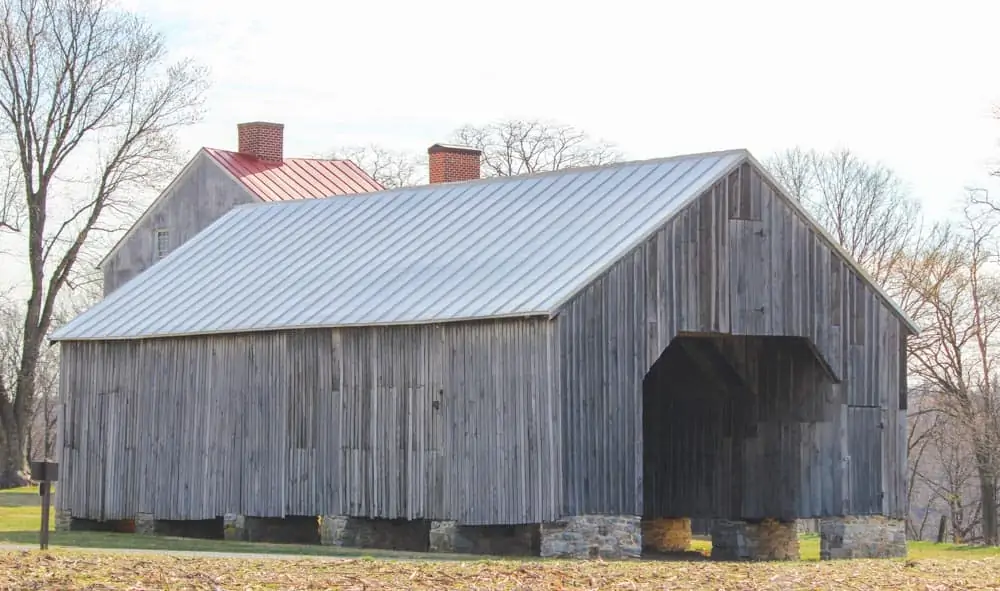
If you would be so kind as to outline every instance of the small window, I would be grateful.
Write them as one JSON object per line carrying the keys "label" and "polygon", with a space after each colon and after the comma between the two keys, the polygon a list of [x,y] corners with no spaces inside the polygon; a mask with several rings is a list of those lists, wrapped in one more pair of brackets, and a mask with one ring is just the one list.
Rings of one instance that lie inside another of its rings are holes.
{"label": "small window", "polygon": [[170,249],[169,236],[169,231],[165,229],[157,229],[155,232],[155,249],[157,261],[163,258],[168,254]]}

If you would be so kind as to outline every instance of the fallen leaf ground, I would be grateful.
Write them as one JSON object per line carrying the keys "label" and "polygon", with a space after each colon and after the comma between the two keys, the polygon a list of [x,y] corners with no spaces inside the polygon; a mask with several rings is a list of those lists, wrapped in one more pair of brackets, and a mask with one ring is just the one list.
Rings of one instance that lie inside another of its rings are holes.
{"label": "fallen leaf ground", "polygon": [[703,562],[491,561],[445,562],[361,559],[262,559],[234,558],[216,559],[88,553],[58,550],[45,553],[38,551],[0,553],[0,590],[85,590],[191,589],[222,590],[275,589],[304,590],[333,589],[367,590],[430,589],[709,589],[732,590],[778,589],[918,589],[926,591],[961,589],[1000,589],[1000,558],[981,559],[844,561],[817,563],[725,563]]}
{"label": "fallen leaf ground", "polygon": [[[316,559],[302,557],[262,558],[258,556],[200,557],[117,553],[113,550],[78,551],[69,547],[114,548],[147,548],[152,551],[179,550],[273,553],[334,553],[330,547],[243,543],[92,532],[54,533],[50,552],[0,551],[0,590],[85,590],[204,589],[216,590],[299,589],[691,589],[749,590],[762,589],[918,589],[926,591],[961,589],[1000,589],[1000,552],[993,548],[914,542],[909,545],[909,560],[819,562],[816,536],[804,536],[801,541],[803,558],[814,562],[780,563],[744,563],[641,561],[635,562],[470,560],[453,554],[448,561],[426,554],[417,556],[383,551],[352,550],[348,557]],[[0,543],[37,543],[38,497],[6,491],[0,494]],[[707,553],[711,544],[697,540],[692,549]]]}

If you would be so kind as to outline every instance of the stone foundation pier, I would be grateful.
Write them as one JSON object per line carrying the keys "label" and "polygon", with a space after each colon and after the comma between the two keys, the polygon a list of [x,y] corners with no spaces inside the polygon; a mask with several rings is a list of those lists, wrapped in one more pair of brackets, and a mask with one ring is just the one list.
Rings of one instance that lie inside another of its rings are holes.
{"label": "stone foundation pier", "polygon": [[690,548],[692,536],[692,529],[691,520],[687,518],[657,518],[642,521],[642,549],[657,552],[684,552]]}
{"label": "stone foundation pier", "polygon": [[134,518],[134,533],[140,535],[153,535],[155,533],[155,527],[156,523],[151,513],[137,513]]}
{"label": "stone foundation pier", "polygon": [[785,522],[772,519],[766,519],[759,522],[720,520],[715,522],[712,532],[712,559],[719,560],[798,560],[800,556],[796,522],[792,521]]}
{"label": "stone foundation pier", "polygon": [[890,558],[905,557],[907,552],[905,525],[903,520],[893,519],[882,516],[846,516],[848,517],[825,518],[820,521],[821,560],[865,558]]}
{"label": "stone foundation pier", "polygon": [[565,517],[559,521],[540,524],[540,556],[545,557],[588,558],[638,558],[641,552],[642,538],[640,517],[629,515],[582,515]]}
{"label": "stone foundation pier", "polygon": [[223,517],[223,535],[225,540],[230,541],[249,541],[249,533],[246,527],[246,520],[245,516],[238,514],[225,514]]}
{"label": "stone foundation pier", "polygon": [[71,531],[73,518],[70,509],[57,509],[53,512],[54,514],[55,530],[60,532]]}

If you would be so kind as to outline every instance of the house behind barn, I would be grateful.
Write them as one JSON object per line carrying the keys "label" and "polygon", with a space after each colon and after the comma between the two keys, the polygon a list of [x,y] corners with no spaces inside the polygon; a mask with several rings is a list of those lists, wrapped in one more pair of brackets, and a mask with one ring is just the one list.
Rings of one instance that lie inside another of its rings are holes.
{"label": "house behind barn", "polygon": [[267,122],[249,122],[237,125],[238,142],[236,151],[213,148],[201,148],[120,239],[100,263],[105,296],[153,265],[235,207],[242,205],[365,193],[382,189],[381,185],[350,160],[298,158],[284,157],[284,124]]}
{"label": "house behind barn", "polygon": [[[523,176],[439,183],[370,195],[238,207],[54,334],[62,349],[60,525],[133,520],[139,530],[178,531],[200,524],[231,536],[258,539],[279,535],[343,545],[562,556],[632,556],[686,546],[691,518],[714,520],[713,555],[722,558],[797,558],[795,519],[820,518],[823,558],[899,555],[905,551],[905,338],[916,329],[877,285],[795,204],[744,149]],[[431,179],[448,181],[475,168],[478,153],[437,145],[431,152]]]}

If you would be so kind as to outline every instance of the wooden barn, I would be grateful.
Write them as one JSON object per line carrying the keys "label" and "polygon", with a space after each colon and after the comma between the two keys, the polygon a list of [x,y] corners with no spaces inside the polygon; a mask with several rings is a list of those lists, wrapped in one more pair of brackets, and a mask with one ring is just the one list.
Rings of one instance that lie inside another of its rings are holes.
{"label": "wooden barn", "polygon": [[[357,196],[238,207],[54,334],[62,349],[61,483],[57,500],[59,527],[84,527],[130,520],[137,530],[392,548],[618,557],[685,548],[692,519],[713,519],[713,554],[720,558],[796,558],[795,520],[819,517],[823,557],[895,556],[905,552],[905,339],[917,330],[904,314],[743,149],[514,177],[448,182]],[[436,144],[431,151],[432,179],[447,181],[471,169],[478,176],[478,152]]]}

